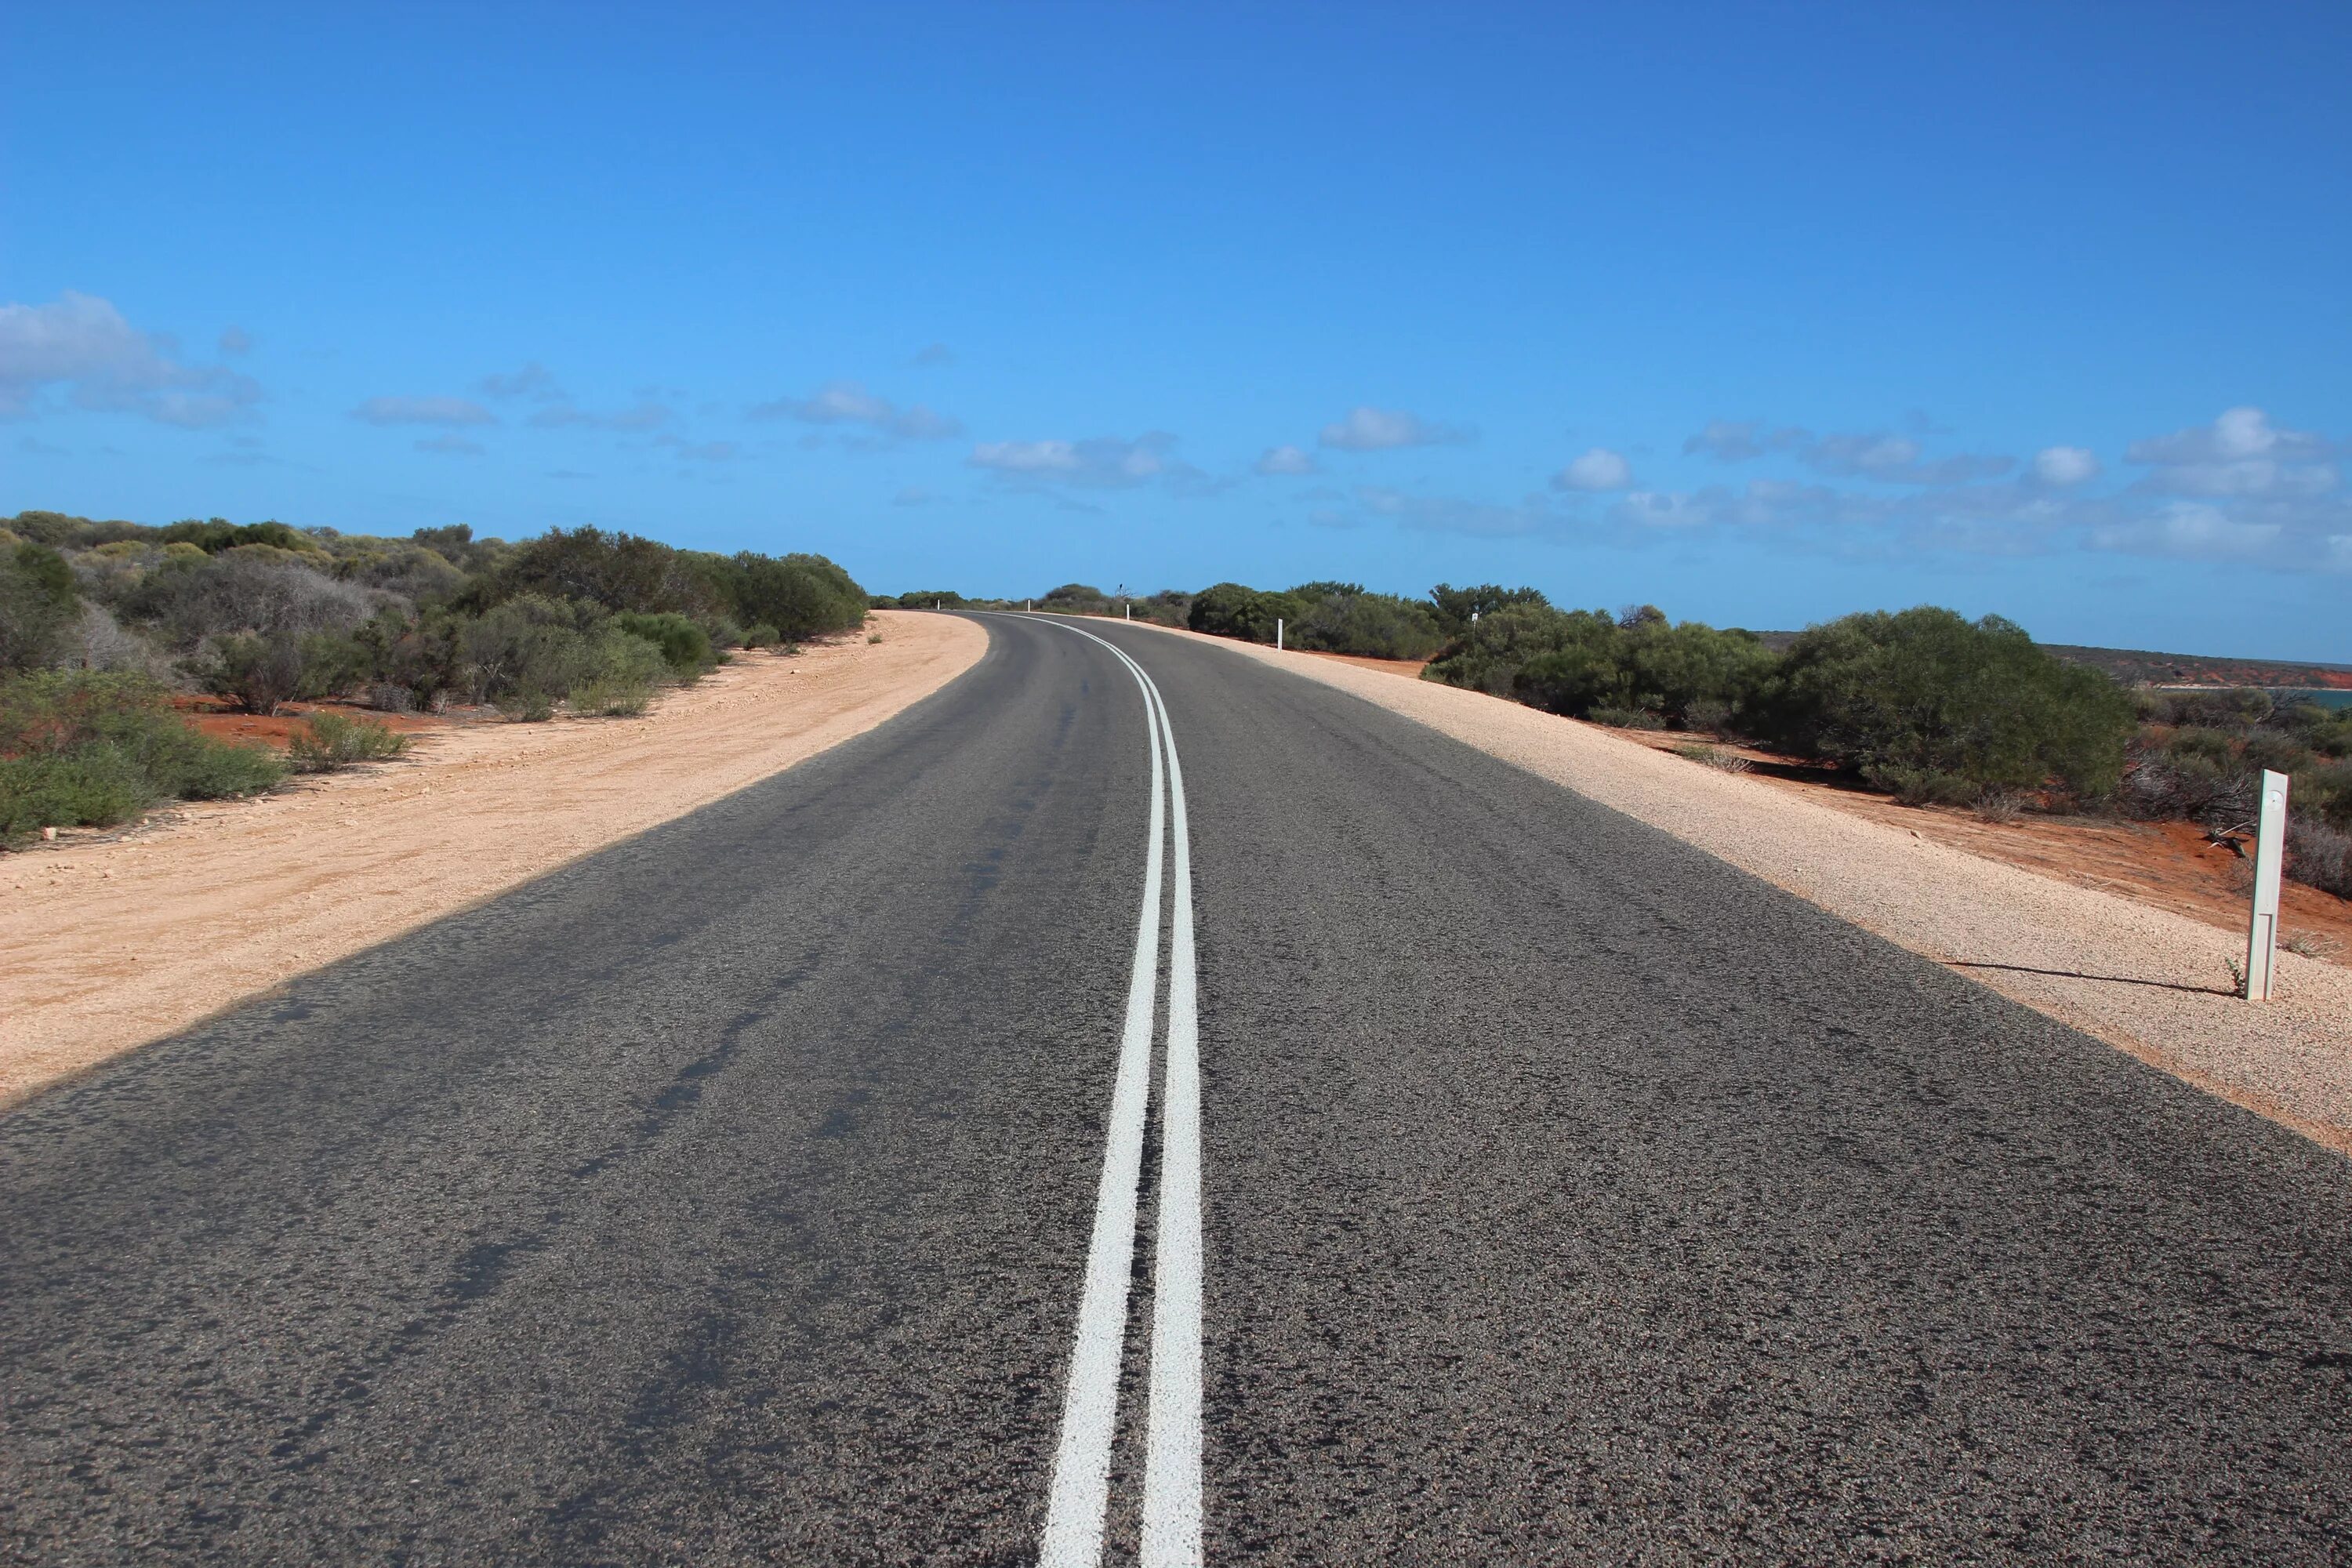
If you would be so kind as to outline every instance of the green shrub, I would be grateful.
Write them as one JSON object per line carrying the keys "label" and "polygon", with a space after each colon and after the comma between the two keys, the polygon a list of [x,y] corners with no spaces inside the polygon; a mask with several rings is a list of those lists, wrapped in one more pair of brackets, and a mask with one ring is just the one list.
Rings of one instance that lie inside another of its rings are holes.
{"label": "green shrub", "polygon": [[1594,723],[1614,728],[1648,731],[1658,731],[1666,728],[1665,721],[1659,715],[1638,709],[1601,707],[1591,709],[1585,717]]}
{"label": "green shrub", "polygon": [[165,689],[145,676],[119,672],[58,669],[0,680],[0,836],[12,839],[45,826],[104,826],[128,818],[161,797],[200,799],[257,792],[282,781],[286,767],[268,749],[231,744],[202,735],[173,711]]}
{"label": "green shrub", "polygon": [[45,826],[110,826],[135,816],[158,798],[154,786],[132,759],[110,742],[98,742],[61,753],[0,759],[0,838],[13,843]]}
{"label": "green shrub", "polygon": [[1511,607],[1549,608],[1549,601],[1543,593],[1531,587],[1507,589],[1494,584],[1461,588],[1442,583],[1430,591],[1431,605],[1441,632],[1450,639],[1461,639],[1472,630],[1474,614],[1482,620]]}
{"label": "green shrub", "polygon": [[2101,672],[2063,663],[2034,645],[2022,628],[1994,616],[1971,623],[1949,610],[1923,607],[1895,614],[1862,614],[1809,629],[1795,639],[1754,704],[1759,732],[1785,749],[1844,763],[1878,786],[1914,799],[1966,799],[1997,789],[2038,790],[2055,783],[2079,799],[2103,799],[2116,791],[2136,717],[2131,699]]}
{"label": "green shrub", "polygon": [[564,691],[573,713],[606,716],[635,716],[645,711],[670,668],[658,650],[642,637],[611,629],[585,646],[579,664]]}
{"label": "green shrub", "polygon": [[239,633],[215,638],[206,651],[186,666],[205,690],[230,699],[247,712],[273,716],[287,702],[325,697],[359,680],[370,666],[367,649],[355,638],[331,632],[301,636],[280,630],[270,634]]}
{"label": "green shrub", "polygon": [[382,721],[330,713],[310,714],[304,727],[289,736],[289,761],[295,772],[320,773],[334,771],[361,763],[388,760],[404,754],[413,742],[410,736],[395,731]]}
{"label": "green shrub", "polygon": [[761,622],[751,626],[743,634],[743,646],[752,649],[765,648],[775,645],[781,640],[778,629],[771,624]]}
{"label": "green shrub", "polygon": [[1301,609],[1295,623],[1287,628],[1289,646],[1310,650],[1391,659],[1425,659],[1440,650],[1445,640],[1429,606],[1396,596],[1369,592],[1352,584],[1310,584],[1291,589],[1285,597]]}
{"label": "green shrub", "polygon": [[39,668],[58,658],[69,631],[79,617],[79,606],[71,567],[58,552],[38,542],[22,542],[0,553],[0,672]]}
{"label": "green shrub", "polygon": [[611,625],[620,632],[646,640],[658,651],[671,672],[682,679],[693,679],[714,666],[712,643],[708,632],[687,616],[678,614],[624,612],[614,616]]}
{"label": "green shrub", "polygon": [[1277,619],[1297,622],[1306,606],[1291,595],[1264,592],[1234,583],[1220,583],[1194,595],[1188,612],[1187,626],[1196,632],[1268,644],[1276,641]]}

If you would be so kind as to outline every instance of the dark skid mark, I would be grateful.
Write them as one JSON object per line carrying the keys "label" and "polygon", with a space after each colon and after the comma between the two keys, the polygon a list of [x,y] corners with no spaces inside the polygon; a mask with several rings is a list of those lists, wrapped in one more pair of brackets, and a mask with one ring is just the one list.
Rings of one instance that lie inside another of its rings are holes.
{"label": "dark skid mark", "polygon": [[593,1177],[658,1140],[677,1119],[698,1105],[709,1080],[725,1069],[738,1054],[747,1032],[769,1017],[777,1000],[808,977],[804,967],[789,972],[772,984],[760,1005],[737,1015],[721,1031],[719,1042],[712,1049],[678,1068],[668,1084],[652,1099],[639,1121],[612,1146],[575,1166],[570,1173],[575,1180]]}
{"label": "dark skid mark", "polygon": [[538,1251],[545,1246],[544,1232],[508,1242],[484,1242],[469,1249],[460,1259],[452,1279],[443,1287],[443,1295],[461,1302],[469,1302],[486,1298],[497,1290],[518,1256]]}
{"label": "dark skid mark", "polygon": [[829,1114],[815,1134],[818,1138],[834,1139],[847,1137],[855,1131],[862,1121],[861,1111],[871,1098],[871,1089],[858,1088],[848,1092]]}

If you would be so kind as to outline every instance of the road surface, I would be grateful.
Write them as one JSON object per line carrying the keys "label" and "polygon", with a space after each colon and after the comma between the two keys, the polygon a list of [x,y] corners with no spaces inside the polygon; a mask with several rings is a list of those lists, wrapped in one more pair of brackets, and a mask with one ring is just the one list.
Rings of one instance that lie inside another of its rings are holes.
{"label": "road surface", "polygon": [[2352,1555],[2352,1165],[1606,810],[1348,696],[1206,645],[1114,625],[995,616],[982,663],[892,722],[752,789],[239,1009],[0,1118],[0,1560],[26,1563],[793,1563],[1259,1562],[2093,1561],[2326,1563]]}

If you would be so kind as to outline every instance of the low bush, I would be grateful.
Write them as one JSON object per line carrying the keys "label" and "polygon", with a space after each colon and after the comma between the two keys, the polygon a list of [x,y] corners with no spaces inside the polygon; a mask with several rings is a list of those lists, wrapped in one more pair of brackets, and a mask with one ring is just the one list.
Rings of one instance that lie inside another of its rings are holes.
{"label": "low bush", "polygon": [[412,737],[394,731],[383,721],[323,712],[310,715],[304,727],[289,736],[289,763],[299,773],[330,773],[362,763],[389,760],[404,754],[412,744]]}
{"label": "low bush", "polygon": [[781,640],[778,629],[772,625],[764,622],[752,625],[744,632],[742,641],[745,647],[755,649],[765,648],[774,646]]}
{"label": "low bush", "polygon": [[2352,899],[2352,834],[2315,817],[2289,812],[2284,873],[2294,879],[2346,899]]}
{"label": "low bush", "polygon": [[0,680],[0,837],[12,841],[43,826],[106,826],[126,819],[161,798],[205,799],[257,792],[283,781],[286,766],[268,749],[231,744],[202,735],[173,711],[165,689],[150,678],[130,672],[44,671]]}

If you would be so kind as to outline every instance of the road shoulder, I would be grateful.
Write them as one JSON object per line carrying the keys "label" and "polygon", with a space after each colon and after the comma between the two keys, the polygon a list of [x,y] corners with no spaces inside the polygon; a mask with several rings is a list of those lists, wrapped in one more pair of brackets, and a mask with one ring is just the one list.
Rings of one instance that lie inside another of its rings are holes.
{"label": "road shoulder", "polygon": [[868,730],[949,683],[985,653],[988,633],[968,619],[879,611],[873,623],[881,638],[814,647],[796,657],[748,655],[634,720],[587,719],[474,727],[430,736],[405,761],[299,785],[256,800],[185,805],[114,840],[12,854],[0,862],[0,1108],[329,963],[494,897],[566,863],[742,789]]}

